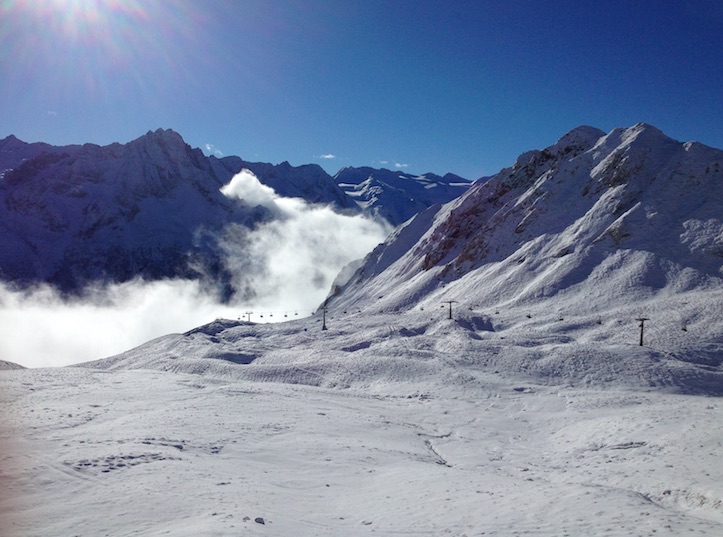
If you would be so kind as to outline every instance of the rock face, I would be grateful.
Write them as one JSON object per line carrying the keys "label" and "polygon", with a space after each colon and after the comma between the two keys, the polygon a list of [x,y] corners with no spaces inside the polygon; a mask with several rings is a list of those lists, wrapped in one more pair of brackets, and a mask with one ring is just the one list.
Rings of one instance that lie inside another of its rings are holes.
{"label": "rock face", "polygon": [[624,301],[633,294],[680,293],[694,288],[723,288],[723,151],[694,142],[678,143],[648,124],[639,124],[632,127],[616,129],[607,134],[591,127],[576,128],[551,147],[522,154],[515,163],[487,181],[473,185],[465,195],[441,207],[434,207],[414,217],[371,253],[340,294],[329,301],[330,307],[372,307],[400,311],[441,297],[487,305],[538,303],[564,294],[582,309],[597,307],[612,300]]}
{"label": "rock face", "polygon": [[156,279],[177,277],[206,280],[227,296],[232,293],[217,242],[226,225],[237,224],[250,228],[270,217],[263,208],[249,206],[227,198],[219,190],[239,171],[247,167],[281,196],[302,197],[312,203],[330,204],[337,210],[360,211],[354,203],[319,166],[292,167],[287,162],[277,166],[246,162],[235,157],[220,159],[205,157],[199,149],[191,149],[175,131],[158,129],[126,144],[54,147],[46,144],[27,144],[12,136],[0,141],[0,278],[21,286],[39,282],[50,283],[65,292],[78,292],[91,283],[124,282],[135,278]]}
{"label": "rock face", "polygon": [[394,226],[398,226],[419,212],[433,205],[446,203],[462,195],[472,185],[469,181],[453,174],[447,174],[442,177],[430,173],[418,176],[390,170],[365,167],[358,168],[346,167],[333,176],[337,184],[367,212],[388,222]]}

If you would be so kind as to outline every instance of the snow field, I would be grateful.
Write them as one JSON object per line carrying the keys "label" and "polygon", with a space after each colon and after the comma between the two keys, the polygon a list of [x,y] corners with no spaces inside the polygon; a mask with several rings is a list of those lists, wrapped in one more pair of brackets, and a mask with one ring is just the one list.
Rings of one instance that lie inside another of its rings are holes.
{"label": "snow field", "polygon": [[387,394],[370,395],[363,390],[333,389],[144,370],[116,371],[70,368],[1,372],[0,389],[6,410],[1,438],[3,495],[0,504],[2,535],[343,535],[682,535],[719,535],[723,527],[723,475],[719,462],[722,411],[717,398],[625,389],[585,389],[535,384],[528,379],[490,374],[473,389],[437,382],[433,393],[428,384],[377,382],[371,390]]}

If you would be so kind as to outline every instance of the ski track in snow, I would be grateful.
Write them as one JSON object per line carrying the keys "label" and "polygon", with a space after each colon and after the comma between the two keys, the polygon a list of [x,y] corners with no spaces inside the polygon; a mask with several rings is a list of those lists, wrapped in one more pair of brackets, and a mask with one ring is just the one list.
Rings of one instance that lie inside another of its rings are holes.
{"label": "ski track in snow", "polygon": [[590,389],[540,385],[492,376],[474,398],[452,386],[431,395],[373,395],[358,391],[240,380],[144,370],[122,371],[64,368],[0,372],[0,392],[3,398],[1,532],[4,536],[127,535],[579,535],[720,535],[723,529],[723,471],[719,462],[723,414],[717,398],[624,389]]}

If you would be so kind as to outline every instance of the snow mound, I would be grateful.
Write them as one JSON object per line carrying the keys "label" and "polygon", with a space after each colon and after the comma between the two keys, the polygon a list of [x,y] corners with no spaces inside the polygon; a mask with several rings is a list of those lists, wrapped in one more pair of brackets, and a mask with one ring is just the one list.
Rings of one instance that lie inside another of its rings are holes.
{"label": "snow mound", "polygon": [[687,309],[674,299],[646,301],[643,309],[651,319],[646,326],[644,347],[638,344],[639,330],[635,312],[624,308],[573,316],[564,310],[551,311],[545,308],[486,310],[459,308],[450,320],[447,307],[392,313],[346,312],[327,316],[328,330],[322,330],[319,317],[272,325],[263,325],[219,320],[186,333],[162,337],[116,356],[80,365],[86,367],[111,370],[150,369],[265,382],[282,382],[389,395],[432,393],[452,389],[472,395],[484,389],[492,377],[560,386],[621,387],[665,390],[693,394],[723,395],[723,322],[709,320],[723,300],[723,292],[687,294]]}
{"label": "snow mound", "polygon": [[3,360],[0,360],[0,371],[5,370],[10,370],[25,369],[24,367],[16,363]]}

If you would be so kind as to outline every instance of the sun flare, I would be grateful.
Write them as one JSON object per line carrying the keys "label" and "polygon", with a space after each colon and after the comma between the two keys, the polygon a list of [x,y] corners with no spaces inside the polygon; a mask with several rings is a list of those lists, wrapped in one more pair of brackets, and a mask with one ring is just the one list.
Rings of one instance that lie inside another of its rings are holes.
{"label": "sun flare", "polygon": [[53,88],[67,88],[66,96],[82,92],[96,98],[120,91],[126,96],[133,94],[151,96],[159,94],[158,81],[173,79],[180,81],[192,79],[188,65],[198,64],[192,52],[199,49],[204,19],[188,0],[149,1],[127,0],[0,0],[0,21],[9,23],[0,29],[0,39],[8,44],[6,50],[18,66],[12,73],[18,81],[31,79],[39,73],[53,80]]}
{"label": "sun flare", "polygon": [[96,44],[102,43],[104,39],[115,39],[124,26],[142,21],[147,18],[147,11],[137,2],[130,0],[122,2],[118,0],[39,0],[27,3],[23,5],[34,19],[38,28],[49,32],[57,38],[67,39],[71,41]]}

